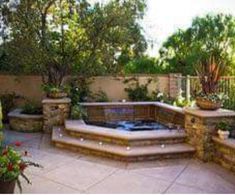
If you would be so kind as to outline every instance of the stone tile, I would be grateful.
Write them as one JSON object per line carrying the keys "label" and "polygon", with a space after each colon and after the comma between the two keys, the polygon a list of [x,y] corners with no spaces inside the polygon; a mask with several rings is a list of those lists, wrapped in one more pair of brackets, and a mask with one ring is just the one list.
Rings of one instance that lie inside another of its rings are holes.
{"label": "stone tile", "polygon": [[214,172],[206,167],[203,162],[197,161],[193,161],[190,164],[179,177],[176,181],[177,184],[181,184],[204,190],[208,193],[235,193],[235,185],[232,184],[220,176],[219,176]]}
{"label": "stone tile", "polygon": [[204,167],[207,169],[221,177],[225,180],[229,182],[235,186],[235,174],[230,171],[231,170],[226,169],[223,167],[215,163],[211,162],[210,163],[206,163],[205,162]]}
{"label": "stone tile", "polygon": [[[23,180],[21,178],[21,181],[24,195],[25,194],[29,194],[27,193],[34,194],[32,193],[39,194],[77,194],[82,192],[77,190],[66,186],[52,181],[42,177],[34,176],[29,176],[30,179],[32,183],[32,185],[28,184]],[[19,190],[17,186],[14,193],[19,193]]]}
{"label": "stone tile", "polygon": [[164,193],[169,194],[202,194],[206,193],[206,192],[198,188],[195,188],[179,184],[174,184]]}
{"label": "stone tile", "polygon": [[43,166],[43,169],[39,168],[30,167],[28,170],[29,173],[36,175],[42,175],[51,171],[63,165],[72,163],[72,162],[77,159],[74,157],[70,157],[65,155],[49,153],[47,152],[36,150],[32,150],[31,148],[29,156],[27,159],[34,162],[39,164]]}
{"label": "stone tile", "polygon": [[135,174],[130,172],[126,170],[127,171],[119,171],[116,173],[105,179],[99,183],[89,188],[87,192],[90,193],[103,194],[101,193],[108,194],[118,194],[125,193],[129,194],[154,193],[160,193],[164,192],[170,184],[169,182],[164,181],[157,179],[140,175]]}
{"label": "stone tile", "polygon": [[44,175],[46,177],[52,180],[57,182],[66,184],[67,185],[75,188],[79,190],[85,190],[89,187],[101,181],[106,177],[113,173],[117,169],[112,167],[86,161],[78,160],[74,160],[74,161],[58,168]]}
{"label": "stone tile", "polygon": [[177,165],[175,166],[162,166],[153,168],[149,168],[137,169],[130,172],[132,172],[143,175],[152,177],[157,178],[168,181],[169,182],[173,182],[177,177],[183,171],[185,167],[185,165]]}

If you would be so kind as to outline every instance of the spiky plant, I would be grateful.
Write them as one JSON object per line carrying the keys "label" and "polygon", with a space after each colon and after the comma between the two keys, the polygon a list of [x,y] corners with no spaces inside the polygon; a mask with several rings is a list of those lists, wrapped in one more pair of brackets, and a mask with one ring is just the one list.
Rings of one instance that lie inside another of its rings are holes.
{"label": "spiky plant", "polygon": [[197,74],[199,78],[202,89],[202,93],[207,96],[212,95],[210,94],[215,94],[219,91],[218,90],[219,81],[222,75],[226,72],[227,68],[226,64],[225,64],[218,60],[213,56],[211,56],[208,60],[204,62],[200,62],[195,68]]}

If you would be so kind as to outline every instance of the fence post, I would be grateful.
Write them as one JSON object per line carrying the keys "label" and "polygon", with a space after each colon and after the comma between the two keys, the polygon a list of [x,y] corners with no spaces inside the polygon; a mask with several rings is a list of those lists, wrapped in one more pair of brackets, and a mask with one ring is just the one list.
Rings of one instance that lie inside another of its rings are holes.
{"label": "fence post", "polygon": [[175,98],[180,94],[181,90],[181,76],[183,76],[179,73],[170,73],[169,76],[169,96],[173,98]]}
{"label": "fence post", "polygon": [[190,77],[188,74],[186,77],[186,100],[189,101],[190,101],[190,95],[191,97],[190,92]]}

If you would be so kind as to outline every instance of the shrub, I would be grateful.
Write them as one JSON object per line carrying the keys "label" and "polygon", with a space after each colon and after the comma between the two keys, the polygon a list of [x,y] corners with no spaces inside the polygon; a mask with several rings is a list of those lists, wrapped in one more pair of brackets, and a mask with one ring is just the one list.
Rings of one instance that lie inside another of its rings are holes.
{"label": "shrub", "polygon": [[231,126],[227,123],[225,121],[221,121],[223,122],[219,122],[216,126],[217,131],[218,130],[225,131],[230,131],[231,130]]}
{"label": "shrub", "polygon": [[87,114],[86,110],[79,105],[74,105],[73,107],[72,105],[71,112],[71,119],[77,120],[81,119],[85,119],[87,118]]}
{"label": "shrub", "polygon": [[69,97],[71,98],[72,104],[73,105],[75,105],[79,103],[80,102],[87,102],[92,93],[89,88],[89,84],[90,85],[92,81],[83,77],[78,78],[76,77],[72,77],[68,82],[68,83],[70,90]]}
{"label": "shrub", "polygon": [[26,102],[22,108],[22,114],[30,114],[35,115],[42,114],[42,108],[41,106],[36,104],[37,103],[31,102],[27,102],[27,104]]}
{"label": "shrub", "polygon": [[150,79],[144,84],[140,84],[138,80],[138,79],[134,78],[127,79],[123,82],[126,84],[126,83],[130,83],[129,86],[125,89],[126,93],[127,91],[128,97],[131,101],[151,101],[152,99],[150,95],[149,94],[148,87],[149,85],[152,81],[152,79]]}
{"label": "shrub", "polygon": [[107,95],[104,91],[100,90],[98,92],[93,94],[91,98],[92,98],[92,101],[97,102],[109,102],[109,99]]}
{"label": "shrub", "polygon": [[0,98],[2,105],[3,122],[8,122],[8,118],[7,115],[11,110],[15,108],[16,104],[16,101],[19,99],[23,99],[23,97],[18,95],[17,96],[14,92],[12,93],[6,93],[0,96]]}

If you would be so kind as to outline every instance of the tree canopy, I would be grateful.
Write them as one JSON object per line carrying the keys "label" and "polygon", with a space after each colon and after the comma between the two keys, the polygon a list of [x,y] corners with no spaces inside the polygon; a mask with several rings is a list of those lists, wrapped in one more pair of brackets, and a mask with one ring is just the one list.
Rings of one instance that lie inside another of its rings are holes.
{"label": "tree canopy", "polygon": [[147,48],[147,44],[142,34],[142,30],[138,22],[143,16],[145,12],[145,0],[129,0],[125,1],[115,0],[110,1],[106,4],[95,3],[93,6],[85,0],[21,0],[16,9],[10,12],[7,16],[8,21],[7,25],[10,30],[9,38],[5,48],[9,60],[8,68],[13,71],[20,72],[32,72],[41,73],[45,82],[60,86],[66,74],[76,73],[88,76],[92,76],[116,72],[120,71],[126,62],[133,58],[142,56]]}
{"label": "tree canopy", "polygon": [[230,67],[231,67],[230,72],[232,72],[232,67],[234,66],[235,42],[235,18],[230,15],[216,14],[218,15],[207,15],[204,17],[196,17],[193,21],[191,27],[185,30],[179,30],[168,38],[164,43],[162,47],[159,52],[160,56],[161,65],[169,72],[180,72],[184,74],[189,74],[193,75],[195,72],[193,67],[200,62],[204,62],[208,60],[209,56],[214,56],[220,61]]}

